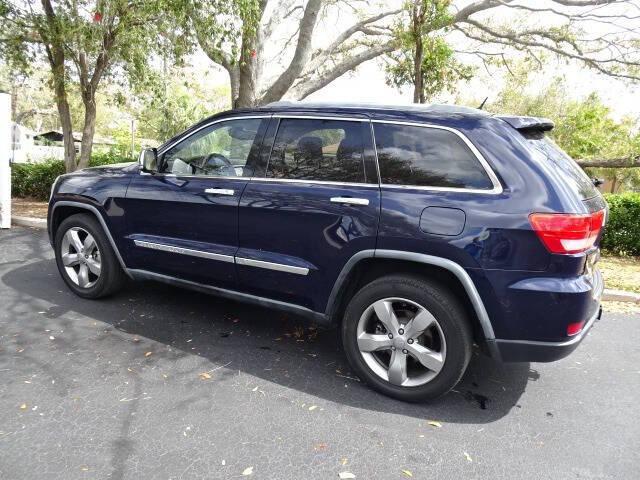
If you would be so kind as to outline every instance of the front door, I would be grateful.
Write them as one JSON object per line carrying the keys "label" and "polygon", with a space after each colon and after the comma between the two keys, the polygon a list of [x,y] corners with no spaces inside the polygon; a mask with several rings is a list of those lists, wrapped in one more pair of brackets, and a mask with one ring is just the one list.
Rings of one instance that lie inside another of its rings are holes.
{"label": "front door", "polygon": [[145,270],[217,286],[233,288],[237,283],[234,261],[234,256],[238,247],[238,203],[252,173],[252,158],[257,156],[268,118],[238,117],[216,121],[186,133],[182,139],[159,153],[159,172],[152,174],[141,174],[133,179],[127,191],[125,207],[128,235],[127,263],[130,268]]}
{"label": "front door", "polygon": [[266,173],[258,172],[245,189],[240,203],[239,248],[236,257],[240,288],[249,293],[303,306],[315,311],[324,312],[332,288],[345,263],[359,250],[375,249],[380,203],[380,195],[369,119],[323,118],[273,118],[262,149],[268,158]]}

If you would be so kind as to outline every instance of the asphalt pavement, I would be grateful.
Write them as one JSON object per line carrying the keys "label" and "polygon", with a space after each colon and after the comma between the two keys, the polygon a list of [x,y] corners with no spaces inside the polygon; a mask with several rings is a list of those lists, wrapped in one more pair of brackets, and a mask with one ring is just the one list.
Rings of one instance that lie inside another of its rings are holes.
{"label": "asphalt pavement", "polygon": [[336,330],[319,330],[295,317],[150,282],[129,284],[124,291],[106,300],[90,301],[73,296],[59,276],[44,231],[16,228],[0,232],[0,479],[333,479],[346,478],[369,479],[638,479],[640,474],[640,317],[632,314],[605,314],[574,354],[553,364],[500,364],[476,354],[457,389],[432,404],[405,404],[373,392],[353,376],[339,347]]}

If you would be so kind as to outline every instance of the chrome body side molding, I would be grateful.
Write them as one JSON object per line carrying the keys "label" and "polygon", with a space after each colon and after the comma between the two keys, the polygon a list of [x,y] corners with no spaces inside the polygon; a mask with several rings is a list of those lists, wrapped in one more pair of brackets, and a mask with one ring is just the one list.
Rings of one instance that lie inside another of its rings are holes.
{"label": "chrome body side molding", "polygon": [[239,257],[235,257],[235,263],[239,265],[249,266],[279,271],[296,274],[302,275],[306,275],[310,272],[308,268],[289,265],[277,263],[270,262]]}
{"label": "chrome body side molding", "polygon": [[232,256],[220,254],[199,250],[186,248],[170,245],[139,240],[134,240],[135,245],[139,247],[156,250],[203,258],[232,263],[234,262],[234,257]]}

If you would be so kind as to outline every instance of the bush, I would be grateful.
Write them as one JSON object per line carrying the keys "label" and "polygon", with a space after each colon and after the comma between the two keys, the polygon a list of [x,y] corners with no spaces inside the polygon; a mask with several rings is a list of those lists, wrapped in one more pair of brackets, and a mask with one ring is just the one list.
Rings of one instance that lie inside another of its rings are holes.
{"label": "bush", "polygon": [[609,215],[602,244],[603,249],[611,253],[621,255],[640,255],[640,193],[624,193],[622,194],[606,194],[605,197],[609,205]]}
{"label": "bush", "polygon": [[[65,173],[64,161],[60,160],[50,160],[39,163],[12,163],[11,170],[12,196],[16,197],[29,197],[38,200],[46,201],[48,199],[52,185],[56,177]],[[108,153],[100,153],[92,155],[89,165],[95,166],[119,163],[133,161],[130,159]]]}

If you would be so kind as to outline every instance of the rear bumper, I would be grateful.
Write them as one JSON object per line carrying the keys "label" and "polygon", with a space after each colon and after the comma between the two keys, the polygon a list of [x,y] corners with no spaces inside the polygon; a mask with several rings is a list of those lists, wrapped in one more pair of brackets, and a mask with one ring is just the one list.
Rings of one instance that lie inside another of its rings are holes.
{"label": "rear bumper", "polygon": [[586,336],[595,322],[601,318],[602,313],[602,309],[599,305],[596,312],[587,322],[581,332],[568,340],[560,342],[530,341],[528,340],[502,340],[498,339],[494,340],[494,344],[492,350],[497,353],[502,361],[509,362],[550,362],[558,360],[567,356],[574,351]]}

